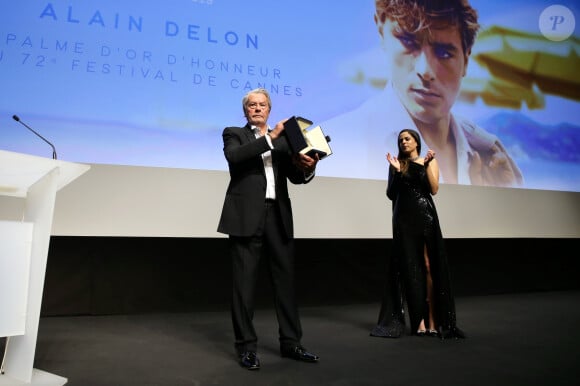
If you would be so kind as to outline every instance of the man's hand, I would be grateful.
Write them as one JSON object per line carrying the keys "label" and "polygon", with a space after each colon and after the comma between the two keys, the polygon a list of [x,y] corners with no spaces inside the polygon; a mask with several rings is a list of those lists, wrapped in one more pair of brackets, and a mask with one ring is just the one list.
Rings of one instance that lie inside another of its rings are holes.
{"label": "man's hand", "polygon": [[284,124],[289,118],[287,118],[277,123],[272,131],[269,132],[269,135],[271,138],[273,140],[279,137],[285,129]]}
{"label": "man's hand", "polygon": [[499,149],[497,145],[494,145],[491,149],[490,153],[487,157],[483,158],[476,152],[474,152],[469,169],[470,178],[473,185],[481,185],[506,187],[515,186],[516,175],[506,155]]}
{"label": "man's hand", "polygon": [[516,176],[515,172],[512,167],[506,154],[502,152],[496,144],[492,148],[492,154],[488,163],[490,174],[490,180],[493,180],[494,185],[499,186],[514,186],[514,182],[516,181]]}
{"label": "man's hand", "polygon": [[314,158],[304,154],[295,154],[293,157],[293,161],[296,166],[305,173],[308,174],[313,173],[316,167],[316,165],[319,160],[318,154],[315,154]]}

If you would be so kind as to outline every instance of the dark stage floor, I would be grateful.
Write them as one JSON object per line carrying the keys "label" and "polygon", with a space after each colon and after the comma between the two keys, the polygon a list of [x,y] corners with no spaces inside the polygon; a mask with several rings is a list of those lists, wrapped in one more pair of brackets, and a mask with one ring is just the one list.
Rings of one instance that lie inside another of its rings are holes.
{"label": "dark stage floor", "polygon": [[377,316],[378,304],[368,304],[312,307],[301,309],[305,346],[322,357],[317,364],[301,363],[279,357],[276,319],[272,309],[258,309],[255,318],[260,341],[261,370],[253,373],[238,366],[233,353],[233,336],[228,312],[208,312],[109,316],[41,317],[35,367],[67,378],[69,386],[146,386],[267,385],[360,386],[369,385],[456,386],[575,385],[579,383],[580,331],[580,291],[564,291],[456,298],[459,326],[469,335],[465,341],[440,341],[434,338],[408,336],[395,340],[369,337],[369,332]]}

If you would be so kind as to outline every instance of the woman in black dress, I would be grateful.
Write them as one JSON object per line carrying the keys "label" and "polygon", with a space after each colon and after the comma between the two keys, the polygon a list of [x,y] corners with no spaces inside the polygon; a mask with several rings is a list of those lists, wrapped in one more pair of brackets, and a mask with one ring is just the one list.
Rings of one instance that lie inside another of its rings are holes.
{"label": "woman in black dress", "polygon": [[440,337],[441,339],[458,338],[465,338],[464,334],[456,325],[455,306],[451,286],[447,256],[436,210],[432,196],[438,192],[439,184],[439,167],[433,151],[429,150],[424,158],[420,158],[421,146],[420,136],[415,130],[405,129],[399,133],[398,140],[399,153],[397,157],[387,154],[386,158],[390,165],[387,190],[387,196],[392,202],[393,252],[388,262],[386,288],[383,297],[378,323],[371,332],[371,336],[398,338],[405,332],[405,302],[409,317],[411,333],[415,335]]}

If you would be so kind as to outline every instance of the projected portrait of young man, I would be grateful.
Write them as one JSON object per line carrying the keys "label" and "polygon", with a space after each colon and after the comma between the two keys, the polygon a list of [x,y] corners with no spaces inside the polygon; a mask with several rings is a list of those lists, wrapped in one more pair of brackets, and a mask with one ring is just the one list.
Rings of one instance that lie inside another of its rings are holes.
{"label": "projected portrait of young man", "polygon": [[353,145],[349,138],[332,137],[336,156],[334,163],[343,165],[339,157],[357,157],[362,163],[357,163],[357,173],[366,178],[385,179],[387,172],[384,159],[386,152],[396,153],[391,144],[397,144],[397,135],[403,129],[413,129],[419,132],[423,143],[437,154],[440,166],[442,182],[447,183],[513,187],[522,186],[523,179],[522,173],[498,138],[467,119],[453,114],[452,108],[459,93],[462,80],[467,70],[471,51],[479,26],[477,13],[466,0],[431,1],[427,0],[376,0],[376,12],[374,17],[387,67],[387,84],[381,94],[365,102],[360,108],[326,122],[323,126],[345,134],[341,128],[350,127],[352,135],[363,136],[359,145]]}

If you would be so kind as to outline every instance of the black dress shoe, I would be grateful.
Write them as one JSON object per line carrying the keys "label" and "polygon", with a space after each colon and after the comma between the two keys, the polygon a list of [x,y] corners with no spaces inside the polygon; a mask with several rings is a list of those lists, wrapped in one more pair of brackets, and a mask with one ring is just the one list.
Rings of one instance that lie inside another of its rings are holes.
{"label": "black dress shoe", "polygon": [[310,362],[316,362],[320,359],[317,355],[310,353],[302,346],[296,346],[291,348],[282,349],[281,352],[282,357],[286,357],[294,359],[299,361]]}
{"label": "black dress shoe", "polygon": [[243,353],[240,356],[239,362],[241,366],[249,370],[259,370],[260,368],[260,362],[257,356],[257,352],[248,351]]}
{"label": "black dress shoe", "polygon": [[454,327],[450,329],[442,329],[439,334],[440,339],[444,340],[449,339],[465,339],[466,337],[465,333],[460,329],[458,327]]}

